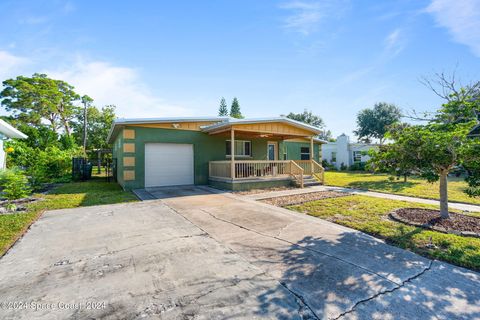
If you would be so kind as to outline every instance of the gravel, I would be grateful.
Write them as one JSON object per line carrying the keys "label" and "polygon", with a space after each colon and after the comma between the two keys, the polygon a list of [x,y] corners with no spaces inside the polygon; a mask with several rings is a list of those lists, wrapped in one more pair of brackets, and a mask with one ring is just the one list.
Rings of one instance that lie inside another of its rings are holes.
{"label": "gravel", "polygon": [[274,197],[260,200],[260,201],[277,206],[282,207],[299,204],[322,199],[339,197],[348,196],[349,194],[343,192],[329,191],[321,191],[319,192],[313,192],[286,196]]}

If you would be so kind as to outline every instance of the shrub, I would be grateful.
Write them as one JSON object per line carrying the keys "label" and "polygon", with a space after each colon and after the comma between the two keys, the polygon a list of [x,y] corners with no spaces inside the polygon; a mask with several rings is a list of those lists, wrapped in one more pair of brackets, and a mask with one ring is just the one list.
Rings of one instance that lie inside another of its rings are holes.
{"label": "shrub", "polygon": [[24,168],[26,173],[30,180],[31,185],[35,188],[39,187],[43,183],[48,183],[66,181],[70,180],[72,157],[80,155],[82,152],[80,148],[75,148],[63,150],[56,146],[51,146],[44,149],[30,147],[21,142],[15,142],[13,146],[14,150],[8,157],[7,165],[10,167],[19,167]]}
{"label": "shrub", "polygon": [[334,164],[330,163],[327,160],[323,160],[322,163],[322,167],[328,170],[336,170],[336,168]]}
{"label": "shrub", "polygon": [[341,171],[343,171],[347,170],[348,167],[342,162],[340,168]]}
{"label": "shrub", "polygon": [[349,168],[349,170],[354,171],[365,171],[366,169],[366,163],[364,162],[359,162],[352,164]]}
{"label": "shrub", "polygon": [[19,170],[4,170],[0,175],[0,185],[3,189],[2,192],[4,197],[9,200],[13,200],[22,198],[26,197],[31,193],[31,189],[29,185],[28,180],[24,173]]}

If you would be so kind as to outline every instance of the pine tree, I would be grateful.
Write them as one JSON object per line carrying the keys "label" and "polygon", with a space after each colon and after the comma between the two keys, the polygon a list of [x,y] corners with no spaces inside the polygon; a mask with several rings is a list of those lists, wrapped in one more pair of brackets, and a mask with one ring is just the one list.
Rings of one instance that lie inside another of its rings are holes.
{"label": "pine tree", "polygon": [[242,114],[241,113],[240,106],[237,98],[235,96],[234,99],[233,99],[230,111],[230,116],[234,118],[240,119],[244,118]]}
{"label": "pine tree", "polygon": [[228,116],[228,110],[226,102],[224,97],[222,97],[220,103],[218,114],[220,116]]}

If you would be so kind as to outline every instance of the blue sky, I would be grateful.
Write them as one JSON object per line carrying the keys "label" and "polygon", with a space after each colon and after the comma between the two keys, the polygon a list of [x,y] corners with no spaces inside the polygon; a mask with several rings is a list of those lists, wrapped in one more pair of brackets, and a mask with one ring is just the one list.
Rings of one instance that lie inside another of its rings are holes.
{"label": "blue sky", "polygon": [[228,102],[237,95],[245,117],[276,116],[290,112],[300,112],[306,108],[321,116],[335,135],[354,131],[356,112],[379,101],[395,103],[406,111],[413,109],[423,111],[436,109],[442,102],[419,82],[420,77],[443,71],[450,72],[457,68],[457,76],[465,82],[480,79],[480,0],[405,0],[399,1],[297,0],[275,1],[264,0],[182,1],[37,1],[1,0],[0,5],[0,79],[40,72],[68,81],[75,86],[80,94],[89,94],[98,105],[115,104],[121,117],[202,116],[216,114],[220,98],[224,96]]}

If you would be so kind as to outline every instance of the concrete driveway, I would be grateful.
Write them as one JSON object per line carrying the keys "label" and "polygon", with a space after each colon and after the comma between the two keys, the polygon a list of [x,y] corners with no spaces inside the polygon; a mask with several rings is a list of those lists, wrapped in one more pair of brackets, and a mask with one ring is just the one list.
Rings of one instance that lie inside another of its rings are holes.
{"label": "concrete driveway", "polygon": [[[229,194],[213,194],[209,189],[187,187],[171,189],[161,188],[148,190],[150,196],[162,199],[139,203],[82,208],[47,212],[0,262],[0,296],[3,302],[0,319],[100,318],[125,319],[161,318],[167,319],[385,319],[480,319],[480,275],[474,272],[420,257],[407,251],[392,247],[365,234],[324,221]],[[14,310],[4,302],[26,302],[26,307]],[[65,304],[72,304],[71,309],[65,309]]]}

